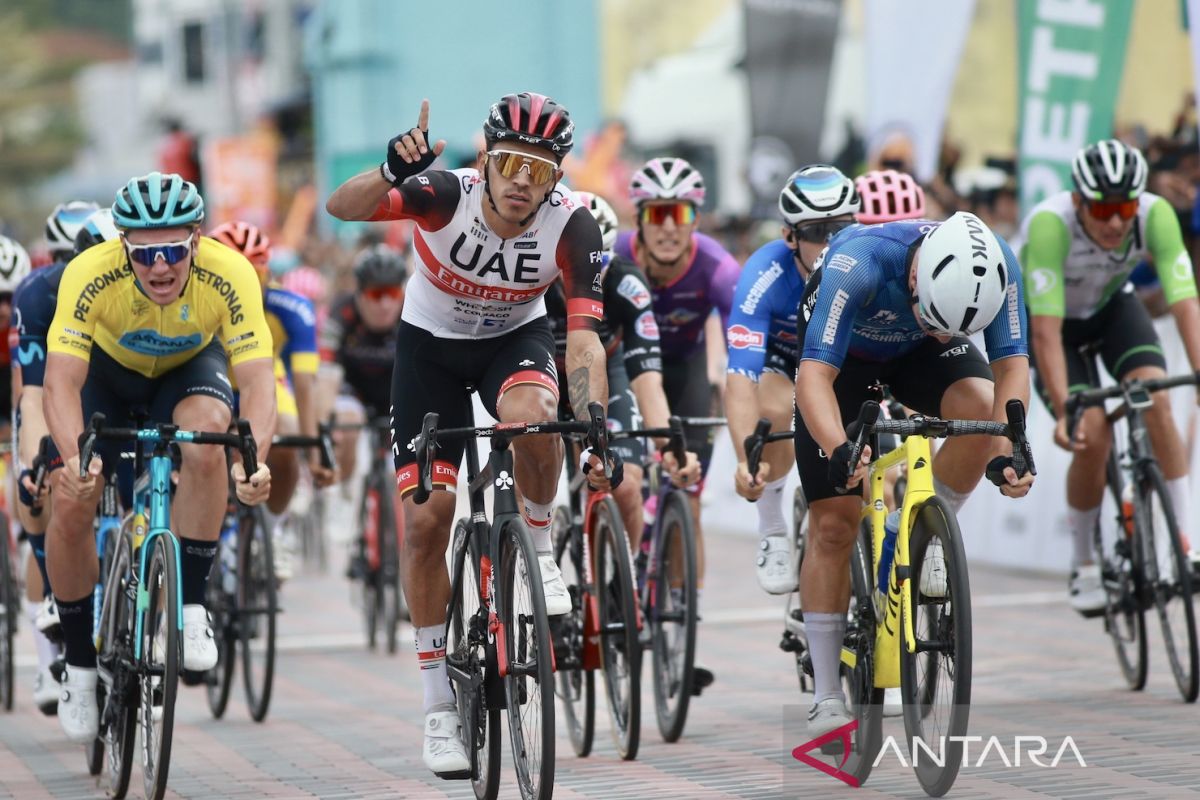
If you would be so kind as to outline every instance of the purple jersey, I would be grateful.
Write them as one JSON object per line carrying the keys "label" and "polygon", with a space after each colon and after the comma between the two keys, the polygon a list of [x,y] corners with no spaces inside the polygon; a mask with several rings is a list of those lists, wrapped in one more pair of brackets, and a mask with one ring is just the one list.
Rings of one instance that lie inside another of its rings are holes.
{"label": "purple jersey", "polygon": [[[704,324],[714,308],[719,312],[723,331],[727,327],[734,292],[741,270],[740,265],[717,241],[704,234],[696,233],[694,237],[693,259],[685,270],[670,284],[656,285],[649,279],[655,317],[658,327],[663,358],[668,361],[682,360],[704,345]],[[645,271],[640,258],[640,246],[636,239],[636,232],[624,232],[619,235],[615,248],[615,254],[632,260]]]}

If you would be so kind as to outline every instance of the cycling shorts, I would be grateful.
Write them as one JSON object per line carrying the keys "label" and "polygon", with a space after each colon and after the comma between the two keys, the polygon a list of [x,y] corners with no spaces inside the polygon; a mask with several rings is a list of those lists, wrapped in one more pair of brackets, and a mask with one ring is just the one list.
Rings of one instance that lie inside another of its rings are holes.
{"label": "cycling shorts", "polygon": [[[713,414],[713,388],[708,379],[706,349],[701,347],[679,360],[663,358],[663,377],[664,391],[672,414],[682,417],[707,417]],[[716,428],[685,426],[684,430],[688,450],[696,453],[701,465],[701,480],[685,490],[692,494],[698,494],[702,491],[711,461],[715,438]]]}

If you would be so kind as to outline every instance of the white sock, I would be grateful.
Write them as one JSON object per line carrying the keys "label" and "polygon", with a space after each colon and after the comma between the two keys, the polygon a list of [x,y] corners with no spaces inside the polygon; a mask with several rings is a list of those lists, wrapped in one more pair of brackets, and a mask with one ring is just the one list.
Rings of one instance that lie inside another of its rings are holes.
{"label": "white sock", "polygon": [[1166,481],[1168,493],[1171,499],[1180,533],[1188,539],[1191,547],[1197,547],[1196,543],[1190,541],[1192,535],[1190,529],[1191,520],[1190,515],[1189,480],[1188,476],[1184,476]]}
{"label": "white sock", "polygon": [[840,613],[806,612],[804,621],[814,669],[814,704],[833,697],[844,697],[840,676],[840,657],[846,626],[846,614]]}
{"label": "white sock", "polygon": [[535,503],[528,499],[523,498],[524,510],[523,516],[532,536],[536,552],[540,555],[552,554],[553,550],[551,539],[551,522],[553,510],[553,502],[546,504]]}
{"label": "white sock", "polygon": [[954,514],[958,515],[966,501],[970,497],[970,492],[959,492],[946,485],[935,476],[933,480],[935,492],[937,496],[948,502]]}
{"label": "white sock", "polygon": [[415,641],[421,673],[424,698],[424,713],[429,713],[445,706],[454,707],[456,700],[450,685],[445,664],[446,640],[445,623],[437,625],[415,628]]}
{"label": "white sock", "polygon": [[767,483],[762,496],[756,504],[759,518],[759,531],[761,536],[784,533],[789,529],[784,516],[783,503],[783,491],[787,480],[787,476]]}
{"label": "white sock", "polygon": [[1099,505],[1091,509],[1081,510],[1068,506],[1068,526],[1072,535],[1073,553],[1071,565],[1073,569],[1082,564],[1094,562],[1093,544],[1095,527],[1099,519],[1103,507]]}
{"label": "white sock", "polygon": [[37,655],[39,672],[46,670],[59,654],[59,647],[45,636],[36,626],[36,620],[39,604],[26,601],[26,612],[34,638]]}

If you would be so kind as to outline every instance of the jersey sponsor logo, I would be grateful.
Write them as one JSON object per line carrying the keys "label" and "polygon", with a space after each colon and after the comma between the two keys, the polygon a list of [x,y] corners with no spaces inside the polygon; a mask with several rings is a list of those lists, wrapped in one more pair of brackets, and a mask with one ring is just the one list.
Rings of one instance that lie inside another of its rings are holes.
{"label": "jersey sponsor logo", "polygon": [[857,259],[842,253],[835,253],[827,264],[828,268],[834,269],[848,273],[857,263]]}
{"label": "jersey sponsor logo", "polygon": [[120,281],[131,273],[129,266],[125,265],[107,271],[97,276],[83,287],[77,299],[73,313],[74,318],[80,322],[86,322],[93,302],[97,296],[111,285]]}
{"label": "jersey sponsor logo", "polygon": [[595,264],[604,264],[603,251],[589,251],[589,262]]}
{"label": "jersey sponsor logo", "polygon": [[180,321],[187,322],[189,318],[189,305],[186,303],[182,305],[180,313]]}
{"label": "jersey sponsor logo", "polygon": [[676,328],[681,327],[691,322],[700,316],[698,312],[688,309],[675,309],[664,318],[664,322],[668,325]]}
{"label": "jersey sponsor logo", "polygon": [[736,349],[762,349],[765,338],[761,331],[754,331],[744,325],[738,324],[727,328],[727,341],[730,347]]}
{"label": "jersey sponsor logo", "polygon": [[245,353],[254,351],[259,349],[259,344],[257,341],[253,341],[228,349],[229,357],[231,358],[236,357]]}
{"label": "jersey sponsor logo", "polygon": [[1053,289],[1057,282],[1056,274],[1053,270],[1046,268],[1039,268],[1031,271],[1030,276],[1032,285],[1031,292],[1034,296],[1039,296],[1047,293]]}
{"label": "jersey sponsor logo", "polygon": [[473,273],[478,277],[485,278],[490,274],[496,274],[502,283],[536,284],[539,268],[537,263],[542,259],[539,252],[517,254],[511,272],[502,252],[498,250],[491,255],[480,268],[479,264],[483,253],[483,246],[477,243],[468,259],[463,259],[467,236],[461,233],[450,250],[450,259],[454,265],[465,271]]}
{"label": "jersey sponsor logo", "polygon": [[1186,251],[1181,251],[1172,268],[1173,273],[1175,277],[1180,280],[1191,281],[1193,269],[1191,261]]}
{"label": "jersey sponsor logo", "polygon": [[231,325],[237,325],[244,321],[244,316],[241,298],[230,282],[214,272],[192,264],[192,272],[200,282],[211,286],[224,301],[229,311]]}
{"label": "jersey sponsor logo", "polygon": [[824,261],[829,249],[827,245],[820,252],[814,261],[810,272],[814,273],[822,267],[824,263]]}
{"label": "jersey sponsor logo", "polygon": [[198,348],[203,340],[199,332],[180,336],[165,336],[157,331],[149,329],[125,332],[118,341],[120,345],[135,352],[156,357],[177,354]]}
{"label": "jersey sponsor logo", "polygon": [[652,311],[644,311],[637,319],[635,323],[639,336],[648,339],[658,339],[660,334],[656,319]]}
{"label": "jersey sponsor logo", "polygon": [[651,299],[650,295],[644,284],[632,275],[627,275],[618,283],[617,293],[629,300],[632,305],[639,309],[644,309],[650,306]]}
{"label": "jersey sponsor logo", "polygon": [[518,241],[513,244],[513,249],[536,249],[537,243],[533,241]]}
{"label": "jersey sponsor logo", "polygon": [[748,291],[745,299],[740,306],[740,310],[744,313],[750,315],[754,314],[757,306],[767,291],[783,273],[783,269],[778,261],[773,261],[770,267],[757,278]]}
{"label": "jersey sponsor logo", "polygon": [[32,342],[27,346],[22,346],[17,349],[18,359],[21,365],[27,366],[37,361],[41,361],[45,359],[45,350],[39,342]]}
{"label": "jersey sponsor logo", "polygon": [[476,185],[482,182],[478,175],[463,175],[461,178],[461,184],[464,194],[469,194]]}
{"label": "jersey sponsor logo", "polygon": [[950,357],[956,357],[961,356],[968,352],[969,348],[969,344],[964,343],[948,349],[939,354],[939,357],[945,358]]}
{"label": "jersey sponsor logo", "polygon": [[58,340],[59,344],[65,347],[73,348],[84,353],[90,353],[90,337],[85,337],[88,341],[82,341],[77,338],[73,338],[66,336],[60,336]]}
{"label": "jersey sponsor logo", "polygon": [[599,272],[594,277],[592,287],[591,287],[593,292],[598,294],[602,294],[602,276]]}
{"label": "jersey sponsor logo", "polygon": [[312,304],[304,299],[283,291],[270,289],[267,293],[267,300],[266,305],[267,309],[273,312],[277,309],[283,309],[297,316],[305,327],[313,327],[316,323],[315,313]]}
{"label": "jersey sponsor logo", "polygon": [[526,367],[531,366],[535,363],[533,360],[528,359],[524,359],[518,362],[518,366]]}
{"label": "jersey sponsor logo", "polygon": [[885,325],[894,323],[899,319],[898,315],[892,311],[887,309],[881,309],[868,320],[868,322],[874,322]]}
{"label": "jersey sponsor logo", "polygon": [[803,300],[801,308],[803,318],[806,324],[811,320],[812,313],[818,300],[819,292],[819,281],[813,284],[813,289],[807,293]]}
{"label": "jersey sponsor logo", "polygon": [[1008,319],[1009,333],[1010,337],[1015,340],[1021,340],[1021,316],[1019,313],[1019,287],[1014,281],[1007,286],[1006,309]]}
{"label": "jersey sponsor logo", "polygon": [[829,314],[822,335],[822,344],[831,345],[835,343],[837,328],[846,305],[850,296],[842,289],[838,289],[831,303]]}

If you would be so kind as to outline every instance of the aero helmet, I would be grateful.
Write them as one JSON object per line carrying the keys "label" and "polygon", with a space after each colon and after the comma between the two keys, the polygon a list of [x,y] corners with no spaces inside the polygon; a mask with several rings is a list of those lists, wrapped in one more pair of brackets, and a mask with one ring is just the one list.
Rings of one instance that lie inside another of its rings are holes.
{"label": "aero helmet", "polygon": [[996,237],[977,216],[968,212],[957,212],[926,235],[918,250],[916,275],[918,310],[926,325],[937,332],[958,336],[969,336],[985,328],[1003,307],[1008,289],[1008,275],[1005,255]]}
{"label": "aero helmet", "polygon": [[789,225],[793,226],[806,221],[825,219],[858,213],[861,203],[855,183],[833,166],[821,164],[807,166],[795,172],[790,176],[781,193],[778,204],[781,215]]}

